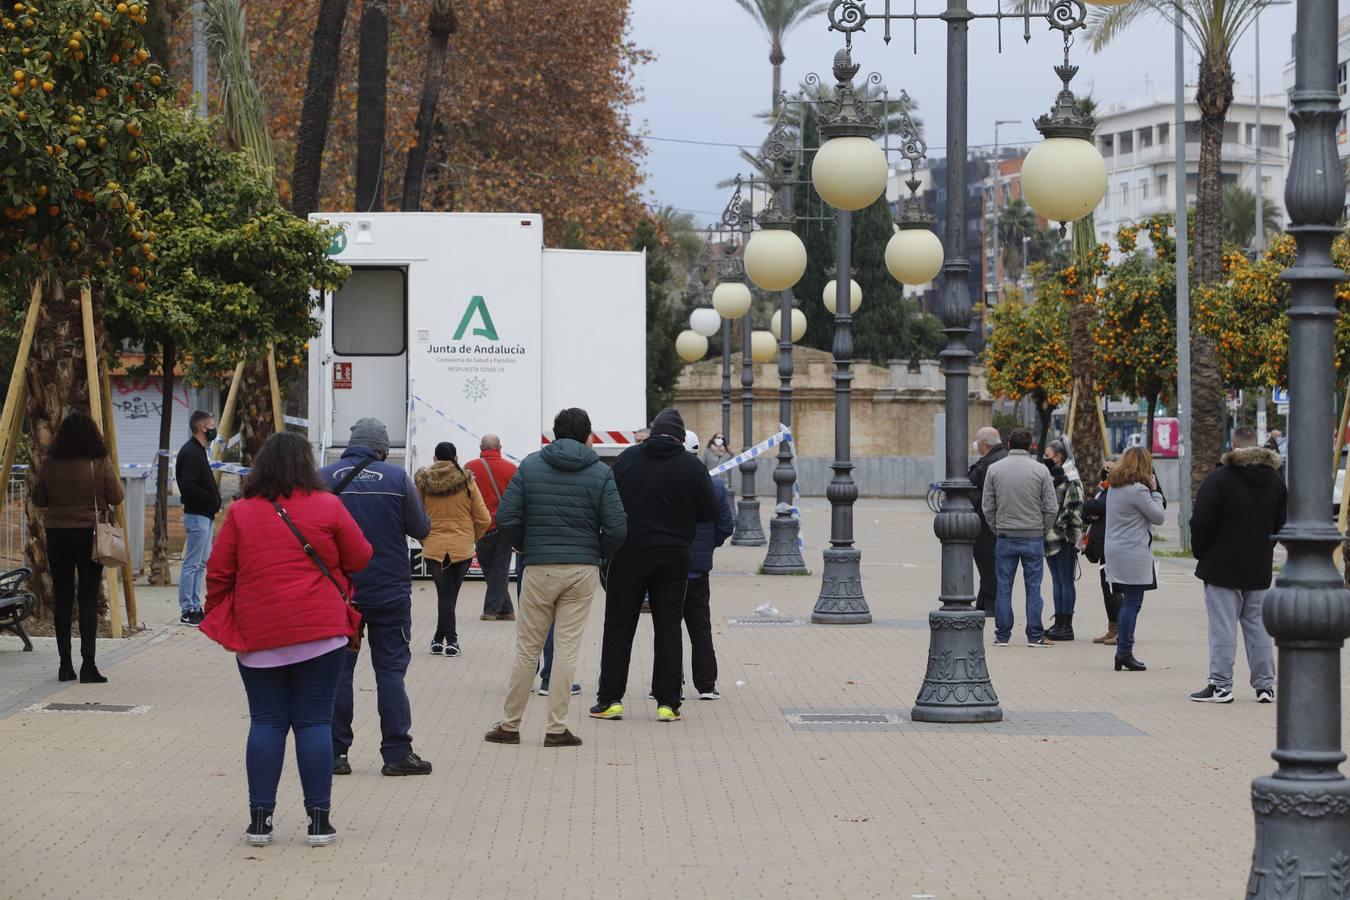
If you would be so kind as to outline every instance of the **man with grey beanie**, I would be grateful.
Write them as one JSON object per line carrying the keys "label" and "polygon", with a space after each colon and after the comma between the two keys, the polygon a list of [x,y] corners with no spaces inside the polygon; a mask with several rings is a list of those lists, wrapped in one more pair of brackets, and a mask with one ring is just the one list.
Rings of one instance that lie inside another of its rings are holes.
{"label": "man with grey beanie", "polygon": [[[375,418],[362,418],[352,426],[350,439],[340,461],[321,470],[332,491],[339,495],[374,550],[370,565],[352,577],[356,587],[354,600],[363,618],[362,628],[369,642],[382,735],[380,750],[384,762],[382,773],[389,776],[430,774],[432,766],[412,751],[410,703],[403,683],[411,657],[411,571],[407,538],[424,539],[430,531],[430,522],[410,477],[403,467],[386,462],[390,441],[385,425]],[[334,775],[351,774],[348,752],[353,740],[353,676],[360,649],[348,653],[338,690],[333,719]]]}

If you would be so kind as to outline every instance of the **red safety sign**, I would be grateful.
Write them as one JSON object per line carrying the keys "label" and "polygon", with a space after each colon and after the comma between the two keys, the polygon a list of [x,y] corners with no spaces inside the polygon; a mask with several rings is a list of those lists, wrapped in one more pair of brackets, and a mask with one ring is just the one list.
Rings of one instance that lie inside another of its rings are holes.
{"label": "red safety sign", "polygon": [[352,389],[352,362],[335,362],[333,372],[333,385],[334,389]]}

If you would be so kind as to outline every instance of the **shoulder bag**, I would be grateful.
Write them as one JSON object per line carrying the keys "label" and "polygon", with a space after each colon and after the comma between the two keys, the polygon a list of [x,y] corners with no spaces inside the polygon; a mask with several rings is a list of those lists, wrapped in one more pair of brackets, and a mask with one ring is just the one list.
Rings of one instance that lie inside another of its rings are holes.
{"label": "shoulder bag", "polygon": [[114,522],[112,509],[105,504],[100,509],[99,500],[102,480],[96,472],[92,458],[90,468],[93,491],[95,516],[92,560],[108,568],[118,568],[128,564],[130,559],[124,530]]}
{"label": "shoulder bag", "polygon": [[354,632],[349,641],[349,649],[359,650],[361,646],[361,617],[348,590],[344,589],[327,565],[322,560],[315,549],[305,538],[290,518],[286,511],[275,499],[271,504],[278,515],[300,543],[305,553],[337,590],[346,610],[348,621]]}

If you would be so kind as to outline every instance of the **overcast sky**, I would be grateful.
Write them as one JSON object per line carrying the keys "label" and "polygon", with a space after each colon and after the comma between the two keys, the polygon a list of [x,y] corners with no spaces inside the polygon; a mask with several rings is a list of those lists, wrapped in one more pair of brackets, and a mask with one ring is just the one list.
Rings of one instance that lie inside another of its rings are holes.
{"label": "overcast sky", "polygon": [[[657,58],[637,72],[643,97],[635,111],[636,124],[649,136],[645,187],[654,202],[692,211],[700,225],[718,216],[729,194],[715,184],[745,168],[734,147],[707,146],[687,141],[759,146],[766,128],[754,116],[770,107],[773,81],[766,40],[754,21],[732,0],[634,0],[631,38]],[[1020,18],[1003,22],[1003,53],[997,53],[997,23],[981,19],[970,23],[970,145],[993,144],[995,119],[1021,120],[998,129],[1001,144],[1039,140],[1032,121],[1051,107],[1060,84],[1052,68],[1063,58],[1059,34],[1033,18],[1031,44],[1024,44]],[[859,79],[876,70],[893,93],[904,87],[917,102],[932,154],[941,155],[945,136],[945,24],[932,20],[919,23],[917,56],[913,52],[913,32],[907,23],[894,23],[891,46],[884,45],[879,21],[854,37],[854,59],[861,67]],[[1081,95],[1089,92],[1103,105],[1172,98],[1174,61],[1171,26],[1155,18],[1143,19],[1103,52],[1094,54],[1081,40],[1071,58],[1081,69],[1072,86]],[[844,43],[823,17],[805,22],[789,35],[785,47],[784,88],[792,90],[809,71],[828,79],[832,56]],[[1282,92],[1295,15],[1293,5],[1271,7],[1261,17],[1262,93]],[[1234,54],[1235,94],[1251,97],[1256,66],[1254,34],[1249,30]],[[918,0],[920,12],[937,12],[946,6],[942,0]],[[994,11],[994,0],[971,0],[972,11]],[[1195,81],[1196,59],[1187,49],[1187,83]],[[913,0],[894,0],[893,10],[912,9]],[[868,11],[883,9],[883,0],[867,0]]]}

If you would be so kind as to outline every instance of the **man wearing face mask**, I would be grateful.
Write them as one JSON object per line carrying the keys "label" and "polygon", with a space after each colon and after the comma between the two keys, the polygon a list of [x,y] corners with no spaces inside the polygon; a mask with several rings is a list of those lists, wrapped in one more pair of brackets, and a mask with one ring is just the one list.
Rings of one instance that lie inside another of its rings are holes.
{"label": "man wearing face mask", "polygon": [[180,606],[180,624],[196,627],[202,622],[206,570],[212,542],[212,526],[214,515],[222,508],[222,501],[206,449],[217,435],[213,413],[197,410],[189,419],[191,436],[178,452],[175,471],[176,483],[183,507],[183,523],[186,535],[180,578],[179,600]]}
{"label": "man wearing face mask", "polygon": [[980,533],[974,545],[974,558],[979,575],[980,584],[977,598],[977,607],[983,611],[987,617],[993,617],[997,585],[995,566],[996,537],[984,517],[982,507],[983,488],[988,468],[1008,455],[999,431],[990,425],[977,431],[977,439],[973,444],[973,450],[979,458],[969,469],[968,477],[976,489],[973,502],[981,524]]}

